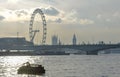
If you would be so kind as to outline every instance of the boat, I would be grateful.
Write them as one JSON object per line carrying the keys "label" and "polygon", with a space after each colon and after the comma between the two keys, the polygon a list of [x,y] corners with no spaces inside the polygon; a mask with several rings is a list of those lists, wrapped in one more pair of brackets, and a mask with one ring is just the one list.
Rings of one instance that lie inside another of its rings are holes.
{"label": "boat", "polygon": [[27,62],[23,64],[17,71],[18,74],[28,74],[37,75],[41,75],[45,74],[45,70],[43,66],[41,65],[33,64],[29,64],[31,63]]}

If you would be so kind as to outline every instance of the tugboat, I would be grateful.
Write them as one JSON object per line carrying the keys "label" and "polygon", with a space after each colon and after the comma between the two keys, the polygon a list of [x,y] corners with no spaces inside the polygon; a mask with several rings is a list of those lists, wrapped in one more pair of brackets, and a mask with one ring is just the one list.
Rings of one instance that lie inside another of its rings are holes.
{"label": "tugboat", "polygon": [[27,62],[25,63],[19,68],[17,73],[20,74],[28,74],[37,75],[41,75],[45,74],[45,70],[43,66],[41,65],[29,64],[31,63]]}

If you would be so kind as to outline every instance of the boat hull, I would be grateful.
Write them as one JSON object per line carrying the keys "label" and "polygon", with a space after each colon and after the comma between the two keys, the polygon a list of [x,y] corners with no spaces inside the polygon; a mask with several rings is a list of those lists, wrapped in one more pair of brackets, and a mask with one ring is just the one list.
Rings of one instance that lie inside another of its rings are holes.
{"label": "boat hull", "polygon": [[44,67],[40,66],[41,67],[33,67],[27,66],[23,66],[18,69],[18,74],[27,74],[40,75],[45,74],[45,70]]}

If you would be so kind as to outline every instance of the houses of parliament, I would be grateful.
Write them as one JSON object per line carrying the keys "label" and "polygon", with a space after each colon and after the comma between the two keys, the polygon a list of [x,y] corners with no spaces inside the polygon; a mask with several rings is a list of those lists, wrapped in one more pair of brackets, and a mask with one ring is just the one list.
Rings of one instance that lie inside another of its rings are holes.
{"label": "houses of parliament", "polygon": [[[62,43],[60,39],[59,39],[57,35],[53,35],[51,39],[51,44],[54,45],[62,45]],[[77,43],[77,39],[75,34],[74,34],[71,40],[72,41],[72,45],[76,45]]]}

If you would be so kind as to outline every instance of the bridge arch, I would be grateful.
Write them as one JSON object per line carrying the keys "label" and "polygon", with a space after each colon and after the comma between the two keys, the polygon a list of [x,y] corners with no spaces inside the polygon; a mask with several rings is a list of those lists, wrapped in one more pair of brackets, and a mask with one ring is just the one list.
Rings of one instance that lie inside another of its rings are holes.
{"label": "bridge arch", "polygon": [[111,45],[98,45],[98,47],[96,47],[96,48],[92,50],[88,50],[87,53],[87,55],[98,55],[98,53],[104,50],[114,49],[119,48],[120,48],[120,45],[118,44],[113,44]]}

